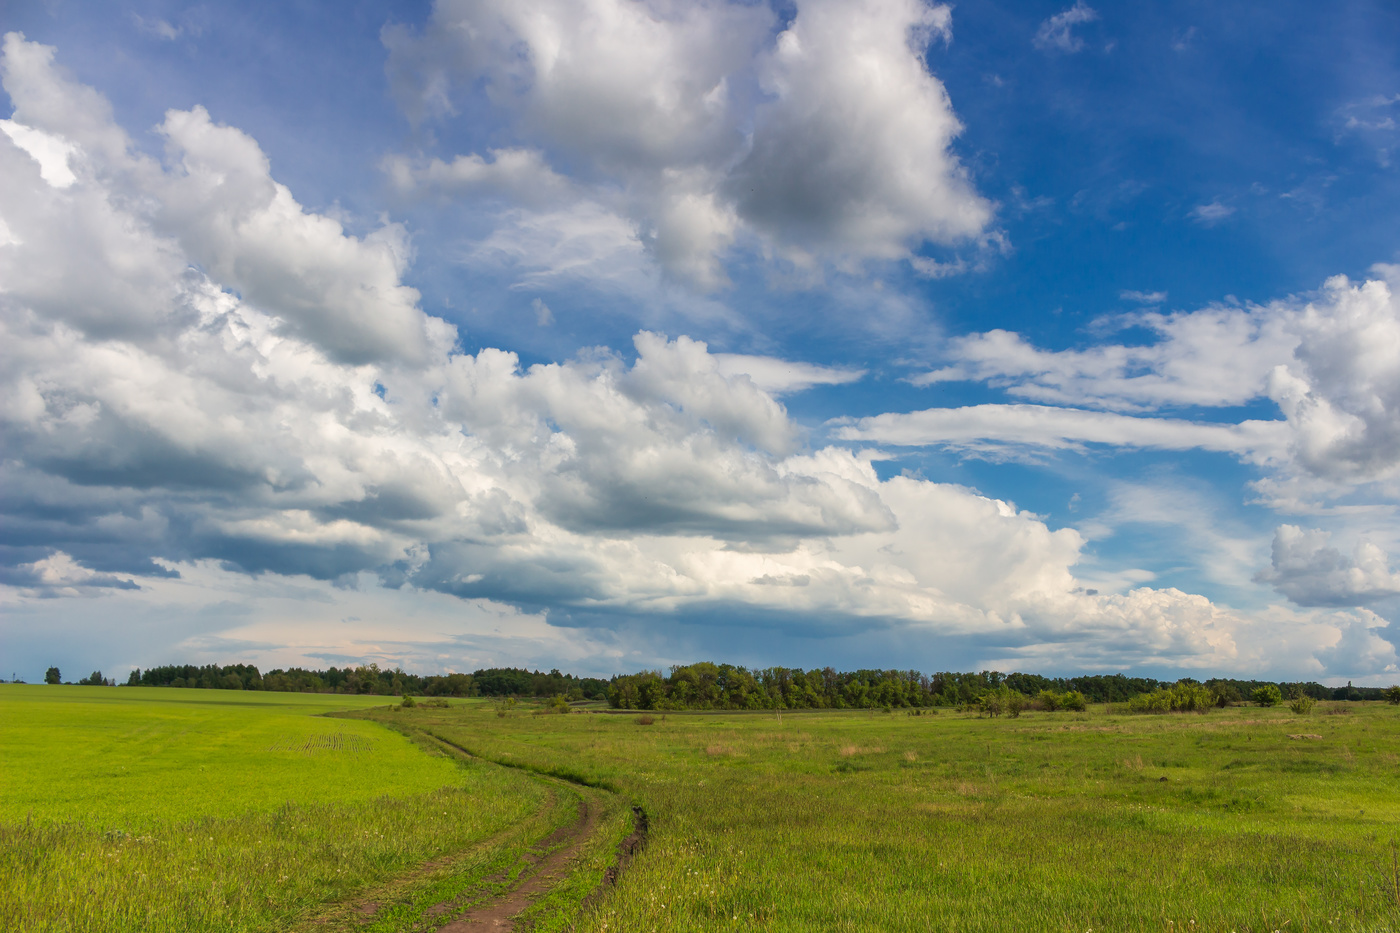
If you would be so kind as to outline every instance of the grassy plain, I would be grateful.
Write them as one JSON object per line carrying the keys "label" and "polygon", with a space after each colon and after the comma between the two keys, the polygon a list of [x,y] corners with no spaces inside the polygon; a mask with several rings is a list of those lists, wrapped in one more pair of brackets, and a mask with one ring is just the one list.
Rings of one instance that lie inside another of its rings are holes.
{"label": "grassy plain", "polygon": [[1326,703],[1308,717],[1253,707],[1184,715],[1029,713],[1019,719],[990,720],[945,711],[936,716],[855,712],[655,715],[649,726],[634,715],[494,716],[485,710],[422,711],[415,723],[490,760],[607,783],[645,806],[651,816],[651,842],[613,892],[576,924],[581,933],[744,930],[915,931],[940,930],[1383,931],[1400,929],[1400,711],[1377,704],[1349,704],[1350,714],[1329,715]]}
{"label": "grassy plain", "polygon": [[[1400,710],[1378,704],[1323,704],[1309,716],[1252,707],[1185,715],[1131,715],[1104,709],[991,720],[960,713],[834,712],[538,715],[527,706],[503,717],[484,703],[393,711],[380,699],[164,690],[2,687],[0,691],[0,927],[24,931],[428,931],[441,924],[432,905],[478,903],[508,889],[542,839],[574,822],[586,801],[597,825],[571,871],[524,914],[516,928],[536,933],[758,930],[819,931],[1400,931]],[[633,801],[650,814],[651,840],[614,888],[583,906],[627,829]]]}
{"label": "grassy plain", "polygon": [[523,850],[572,816],[572,799],[557,800],[550,787],[494,765],[465,763],[372,722],[315,715],[367,704],[359,698],[126,688],[6,686],[0,692],[0,928],[11,931],[282,931],[348,898],[398,879],[405,898],[443,879],[419,866],[448,855],[456,888],[514,864]]}

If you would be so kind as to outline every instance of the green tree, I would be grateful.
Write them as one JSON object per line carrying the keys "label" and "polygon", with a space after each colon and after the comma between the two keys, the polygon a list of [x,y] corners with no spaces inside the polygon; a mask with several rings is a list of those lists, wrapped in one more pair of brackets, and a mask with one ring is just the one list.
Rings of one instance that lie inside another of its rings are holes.
{"label": "green tree", "polygon": [[1251,693],[1251,698],[1256,705],[1266,707],[1274,706],[1283,701],[1282,691],[1275,685],[1267,684],[1256,689]]}
{"label": "green tree", "polygon": [[1390,703],[1394,705],[1400,705],[1400,685],[1391,685],[1384,693],[1385,699]]}
{"label": "green tree", "polygon": [[59,668],[55,666],[52,666],[47,669],[45,676],[45,684],[61,684],[61,674]]}

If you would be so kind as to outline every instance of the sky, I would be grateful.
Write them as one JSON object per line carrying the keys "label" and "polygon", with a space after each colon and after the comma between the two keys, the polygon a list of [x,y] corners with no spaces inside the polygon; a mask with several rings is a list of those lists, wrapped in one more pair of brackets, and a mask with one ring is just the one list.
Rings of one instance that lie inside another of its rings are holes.
{"label": "sky", "polygon": [[1400,9],[1390,2],[1054,2],[503,0],[187,3],[13,0],[0,17],[0,605],[0,677],[124,672],[165,663],[254,663],[263,668],[371,663],[424,673],[510,665],[605,676],[703,659],[766,666],[1262,677],[1385,685],[1400,679]]}

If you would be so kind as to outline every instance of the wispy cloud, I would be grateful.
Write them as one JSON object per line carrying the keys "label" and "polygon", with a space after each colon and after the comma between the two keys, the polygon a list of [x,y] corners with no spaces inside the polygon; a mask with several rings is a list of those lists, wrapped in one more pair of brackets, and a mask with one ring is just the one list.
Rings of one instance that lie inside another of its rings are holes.
{"label": "wispy cloud", "polygon": [[1213,226],[1219,223],[1236,212],[1236,207],[1226,205],[1217,200],[1206,204],[1198,205],[1189,212],[1189,216],[1196,222],[1204,226]]}
{"label": "wispy cloud", "polygon": [[1075,34],[1073,27],[1099,19],[1100,14],[1081,0],[1077,0],[1074,6],[1050,17],[1041,24],[1033,40],[1034,47],[1043,50],[1054,50],[1069,54],[1075,53],[1083,49],[1084,45],[1082,38]]}

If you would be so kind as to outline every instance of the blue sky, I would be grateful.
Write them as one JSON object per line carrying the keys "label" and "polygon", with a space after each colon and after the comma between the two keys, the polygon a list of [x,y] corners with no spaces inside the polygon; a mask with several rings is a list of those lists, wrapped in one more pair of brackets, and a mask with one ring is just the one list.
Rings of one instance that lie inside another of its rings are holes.
{"label": "blue sky", "polygon": [[1400,16],[1390,4],[923,4],[908,0],[774,4],[565,3],[89,4],[25,3],[5,14],[4,86],[12,112],[0,141],[0,311],[4,315],[3,661],[31,680],[50,663],[82,672],[193,659],[315,665],[375,660],[421,671],[518,663],[604,674],[707,657],[753,664],[1263,674],[1391,683],[1400,633],[1400,298]]}

